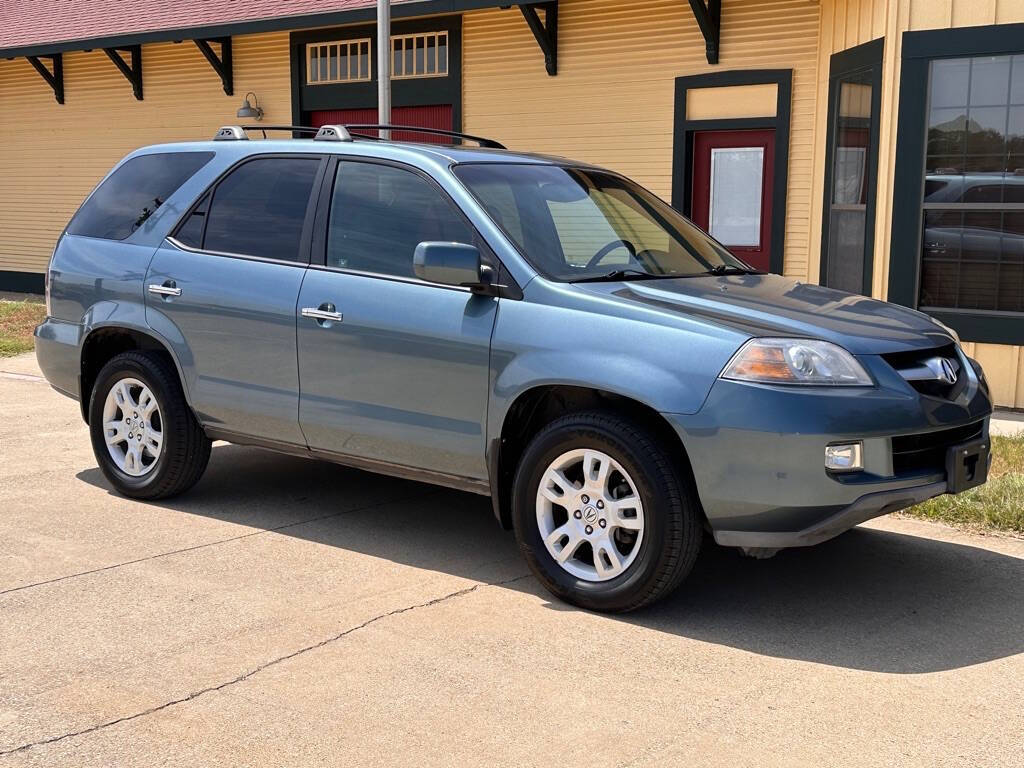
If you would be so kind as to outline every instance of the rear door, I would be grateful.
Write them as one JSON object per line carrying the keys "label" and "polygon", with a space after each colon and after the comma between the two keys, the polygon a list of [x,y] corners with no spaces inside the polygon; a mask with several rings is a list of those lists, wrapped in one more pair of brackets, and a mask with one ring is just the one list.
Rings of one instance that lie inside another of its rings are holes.
{"label": "rear door", "polygon": [[413,275],[413,253],[418,242],[444,240],[482,245],[468,221],[436,183],[417,171],[404,166],[351,160],[338,162],[331,198],[321,204],[323,246],[316,249],[299,298],[298,343],[301,388],[300,423],[311,449],[479,481],[485,480],[484,433],[489,385],[489,345],[499,300],[477,295],[461,288],[424,283]]}
{"label": "rear door", "polygon": [[191,400],[203,424],[228,437],[235,434],[300,445],[304,443],[297,421],[299,388],[296,357],[295,306],[308,259],[313,214],[312,191],[317,188],[327,161],[319,155],[258,155],[235,166],[214,185],[155,254],[146,277],[148,323],[172,343],[184,370]]}

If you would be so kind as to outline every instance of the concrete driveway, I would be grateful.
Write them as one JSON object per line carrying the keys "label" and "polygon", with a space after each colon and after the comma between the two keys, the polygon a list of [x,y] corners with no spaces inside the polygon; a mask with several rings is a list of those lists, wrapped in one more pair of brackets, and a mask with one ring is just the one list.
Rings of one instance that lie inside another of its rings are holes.
{"label": "concrete driveway", "polygon": [[77,404],[56,394],[39,378],[32,356],[0,361],[0,531],[0,765],[527,765],[560,766],[921,765],[1024,766],[1024,540],[974,536],[924,523],[886,518],[819,547],[752,562],[725,550],[708,550],[679,593],[655,608],[621,618],[591,614],[552,601],[527,574],[511,536],[497,529],[484,498],[247,448],[218,444],[204,480],[188,495],[163,504],[137,503],[112,494],[96,468]]}

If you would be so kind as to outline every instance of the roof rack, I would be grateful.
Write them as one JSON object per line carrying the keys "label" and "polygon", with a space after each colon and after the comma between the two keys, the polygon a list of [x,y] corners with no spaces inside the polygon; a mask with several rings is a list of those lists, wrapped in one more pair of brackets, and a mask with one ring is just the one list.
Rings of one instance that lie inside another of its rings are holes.
{"label": "roof rack", "polygon": [[322,125],[314,137],[314,141],[337,141],[349,142],[353,141],[353,138],[344,125]]}
{"label": "roof rack", "polygon": [[506,149],[504,145],[494,140],[465,133],[416,126],[385,124],[348,124],[344,125],[325,125],[320,127],[285,125],[242,125],[224,126],[214,135],[214,140],[234,141],[248,139],[247,131],[256,130],[263,132],[264,139],[267,131],[283,131],[304,134],[313,134],[314,140],[329,141],[351,141],[355,138],[371,140],[384,140],[377,136],[373,136],[357,132],[366,130],[411,132],[452,137],[477,142],[481,148]]}
{"label": "roof rack", "polygon": [[235,125],[231,126],[224,126],[218,130],[214,137],[214,140],[247,140],[248,137],[245,131],[254,130],[262,131],[265,139],[267,131],[285,131],[295,133],[302,133],[315,134],[320,130],[316,127],[288,125]]}

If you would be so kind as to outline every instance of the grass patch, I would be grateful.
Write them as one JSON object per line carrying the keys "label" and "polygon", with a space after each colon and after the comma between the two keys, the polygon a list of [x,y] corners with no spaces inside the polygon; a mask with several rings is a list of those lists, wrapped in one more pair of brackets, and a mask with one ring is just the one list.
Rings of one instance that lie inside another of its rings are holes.
{"label": "grass patch", "polygon": [[908,515],[966,528],[998,530],[1024,535],[1024,433],[1013,437],[993,436],[992,441],[993,459],[987,484],[957,495],[945,495],[936,497],[905,511]]}
{"label": "grass patch", "polygon": [[46,312],[45,305],[39,302],[23,301],[0,301],[0,357],[8,357],[30,351],[34,348],[33,333],[34,328],[44,320]]}

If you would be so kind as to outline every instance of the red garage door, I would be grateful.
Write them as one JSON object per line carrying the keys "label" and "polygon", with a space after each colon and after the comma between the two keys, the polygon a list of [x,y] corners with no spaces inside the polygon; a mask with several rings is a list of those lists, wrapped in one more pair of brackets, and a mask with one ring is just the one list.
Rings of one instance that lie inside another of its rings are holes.
{"label": "red garage door", "polygon": [[[453,130],[451,105],[430,105],[428,106],[396,106],[392,108],[392,124],[449,130]],[[378,120],[376,108],[364,109],[320,110],[311,112],[311,126],[318,127],[327,124],[375,124]],[[450,143],[446,138],[411,132],[393,132],[392,140],[440,143]],[[376,135],[376,131],[367,131],[368,134]]]}

